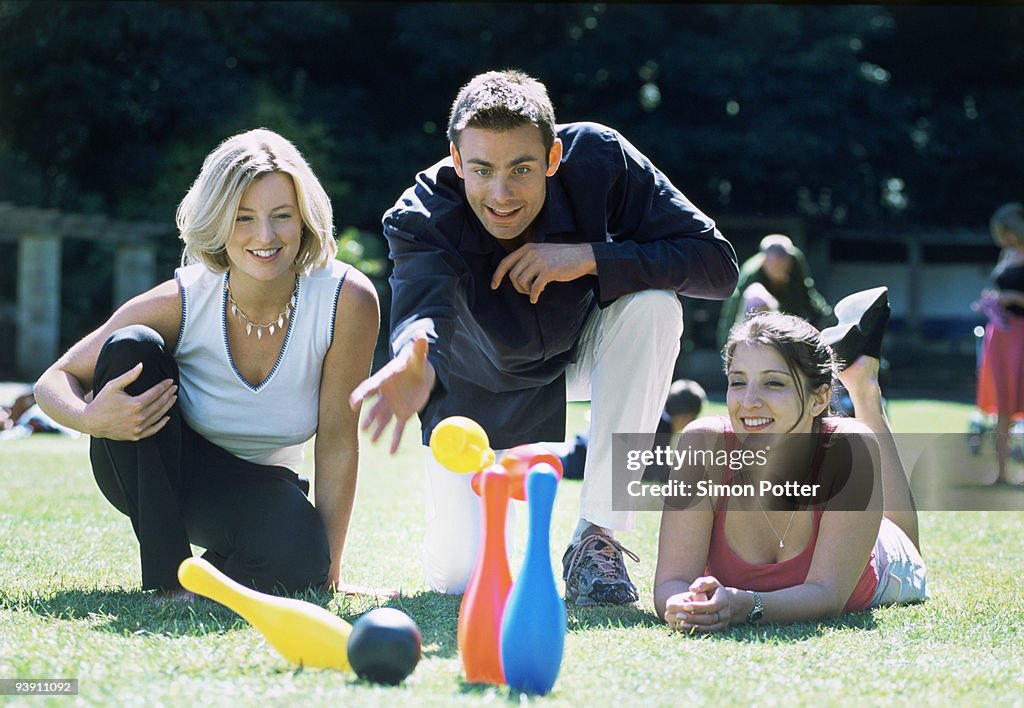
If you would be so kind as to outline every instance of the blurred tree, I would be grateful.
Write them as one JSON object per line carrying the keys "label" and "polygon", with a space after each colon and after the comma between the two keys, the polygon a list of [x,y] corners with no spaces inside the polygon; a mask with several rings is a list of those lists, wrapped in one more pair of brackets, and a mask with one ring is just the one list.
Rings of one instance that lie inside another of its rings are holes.
{"label": "blurred tree", "polygon": [[910,204],[908,212],[918,222],[950,221],[985,224],[993,208],[1003,202],[1021,199],[1020,162],[1024,138],[1024,5],[982,5],[934,8],[925,15],[920,7],[889,7],[890,30],[884,40],[866,45],[874,61],[891,72],[890,89],[905,96],[911,106],[907,121],[897,128],[902,135],[899,152],[889,157],[902,171]]}
{"label": "blurred tree", "polygon": [[[214,65],[223,65],[227,58],[214,38],[202,7],[168,5],[28,2],[8,4],[0,20],[0,30],[5,38],[0,51],[0,100],[5,106],[2,129],[7,138],[43,170],[47,181],[38,202],[46,206],[119,212],[125,187],[150,184],[162,168],[161,150],[168,139],[197,130],[205,116],[214,115],[225,99],[232,100],[230,85],[207,92],[195,89],[216,80]],[[168,47],[188,47],[189,51],[171,51]]]}
{"label": "blurred tree", "polygon": [[[811,220],[875,227],[913,223],[982,224],[994,204],[1019,197],[1019,155],[1024,153],[1024,42],[1024,7],[1008,5],[963,6],[572,3],[69,2],[0,0],[0,201],[168,222],[206,154],[225,136],[261,125],[285,134],[305,153],[331,195],[339,233],[368,252],[383,249],[379,218],[422,169],[447,154],[446,124],[453,95],[474,74],[491,68],[519,67],[547,83],[560,120],[597,120],[619,129],[710,215],[804,216]],[[178,244],[172,242],[160,255],[168,268],[177,260]]]}
{"label": "blurred tree", "polygon": [[[340,223],[375,232],[380,214],[420,168],[446,154],[444,130],[452,95],[473,73],[493,67],[518,66],[546,80],[562,120],[595,119],[619,128],[707,210],[796,214],[854,223],[927,219],[952,202],[972,221],[1008,188],[1012,157],[1023,140],[1020,93],[1014,82],[1022,70],[1022,8],[882,6],[413,3],[192,3],[2,2],[0,6],[0,98],[0,164],[20,166],[15,194],[37,193],[37,204],[106,211],[122,216],[167,218],[203,154],[228,134],[260,123],[279,129],[322,160],[317,168],[337,202]],[[973,175],[975,196],[963,194],[961,172]]]}

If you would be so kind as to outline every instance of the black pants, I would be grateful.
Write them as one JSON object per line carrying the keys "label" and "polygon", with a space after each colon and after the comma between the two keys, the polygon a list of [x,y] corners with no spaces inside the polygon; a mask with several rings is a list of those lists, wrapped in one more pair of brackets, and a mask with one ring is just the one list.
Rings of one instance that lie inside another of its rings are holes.
{"label": "black pants", "polygon": [[[328,543],[323,523],[307,497],[310,482],[284,467],[255,464],[238,458],[199,435],[182,419],[176,402],[169,413],[170,420],[157,434],[136,442],[91,438],[90,454],[94,476],[102,493],[118,510],[130,517],[140,548],[143,589],[178,589],[177,568],[182,560],[192,555],[190,543],[207,548],[205,557],[238,582],[262,591],[293,592],[326,583],[330,563]],[[144,371],[126,390],[136,396],[166,378],[178,382],[178,369],[159,334],[150,328],[136,325],[119,330],[106,341],[97,362],[93,387],[97,392],[108,382],[142,362]]]}

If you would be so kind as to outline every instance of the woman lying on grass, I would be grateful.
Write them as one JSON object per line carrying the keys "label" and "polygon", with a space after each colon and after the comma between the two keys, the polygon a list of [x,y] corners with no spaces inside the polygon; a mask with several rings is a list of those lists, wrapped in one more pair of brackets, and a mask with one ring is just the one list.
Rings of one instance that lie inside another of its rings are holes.
{"label": "woman lying on grass", "polygon": [[699,449],[715,439],[731,451],[765,449],[764,464],[747,464],[742,471],[701,466],[686,471],[698,478],[723,480],[732,489],[761,489],[760,480],[798,479],[818,483],[822,491],[802,504],[792,495],[777,497],[767,494],[695,497],[686,509],[667,505],[662,518],[654,595],[656,610],[677,631],[717,632],[733,625],[758,622],[791,623],[884,605],[925,600],[925,568],[919,552],[917,518],[911,493],[882,404],[876,356],[860,356],[838,376],[848,390],[858,418],[826,418],[837,360],[817,330],[799,317],[765,312],[734,327],[725,349],[728,418],[701,418],[687,426],[682,443]]}

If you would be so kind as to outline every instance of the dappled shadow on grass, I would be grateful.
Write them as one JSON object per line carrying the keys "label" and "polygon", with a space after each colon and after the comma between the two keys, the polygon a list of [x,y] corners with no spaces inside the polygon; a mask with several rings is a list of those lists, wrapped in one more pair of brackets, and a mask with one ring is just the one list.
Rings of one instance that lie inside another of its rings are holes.
{"label": "dappled shadow on grass", "polygon": [[[663,624],[654,614],[634,605],[624,606],[596,606],[578,607],[574,605],[567,605],[567,632],[576,634],[594,631],[623,629],[640,631],[644,628],[656,627]],[[520,692],[505,685],[497,686],[485,683],[466,682],[465,678],[460,678],[459,693],[472,696],[486,703],[494,697],[507,703],[522,704],[523,696]]]}
{"label": "dappled shadow on grass", "polygon": [[591,630],[639,627],[654,627],[664,623],[652,613],[635,606],[592,606],[584,607],[568,606],[568,632],[575,632]]}
{"label": "dappled shadow on grass", "polygon": [[85,623],[92,629],[119,634],[159,634],[167,636],[198,636],[210,633],[220,633],[249,626],[236,613],[212,601],[197,597],[196,602],[172,601],[154,602],[152,593],[111,589],[62,589],[37,595],[22,595],[15,597],[0,596],[3,605],[14,611],[27,612],[48,618]]}
{"label": "dappled shadow on grass", "polygon": [[500,686],[491,684],[475,682],[468,682],[463,678],[459,678],[459,693],[463,695],[470,695],[487,702],[490,693],[499,698],[503,698],[509,701],[513,701],[513,694],[517,697],[514,701],[518,703],[518,694],[504,684]]}
{"label": "dappled shadow on grass", "polygon": [[[198,595],[192,603],[179,600],[154,601],[153,592],[115,588],[61,588],[36,592],[0,590],[0,609],[33,614],[43,618],[81,623],[93,630],[122,635],[158,634],[171,637],[204,635],[246,629],[250,624],[232,610],[212,600]],[[415,595],[384,598],[364,595],[350,596],[323,591],[308,590],[289,596],[322,607],[352,624],[366,612],[379,607],[393,607],[407,613],[420,627],[425,655],[451,657],[457,653],[457,618],[462,596],[449,596],[434,592],[422,592]]]}
{"label": "dappled shadow on grass", "polygon": [[[458,654],[457,628],[462,596],[447,595],[432,591],[423,591],[411,596],[402,596],[389,601],[384,605],[402,610],[416,621],[421,631],[424,656],[449,658]],[[583,608],[571,607],[567,609],[568,632],[637,627],[655,627],[663,623],[651,613],[633,606],[597,606]],[[465,684],[464,692],[477,693],[488,688],[488,684]]]}
{"label": "dappled shadow on grass", "polygon": [[422,591],[410,596],[401,596],[387,601],[383,606],[396,608],[408,614],[417,624],[421,632],[423,653],[424,657],[450,658],[458,653],[457,638],[457,623],[462,597],[458,595],[447,595],[432,591]]}
{"label": "dappled shadow on grass", "polygon": [[[91,629],[123,635],[155,634],[172,637],[202,635],[244,629],[250,626],[243,618],[230,609],[212,600],[198,595],[193,602],[178,600],[155,601],[153,593],[140,590],[64,588],[50,592],[11,595],[0,590],[0,607],[53,619],[84,623]],[[348,597],[327,592],[309,590],[292,596],[321,607],[349,621],[381,603],[365,597]],[[372,601],[372,606],[363,607]]]}
{"label": "dappled shadow on grass", "polygon": [[[707,634],[695,633],[689,636],[694,639],[710,641],[727,641],[766,644],[777,644],[794,643],[817,638],[836,631],[851,630],[875,630],[878,626],[871,611],[844,614],[837,617],[820,619],[815,621],[785,625],[767,624],[752,626],[740,625],[723,632]],[[669,631],[666,624],[666,632],[677,634]]]}

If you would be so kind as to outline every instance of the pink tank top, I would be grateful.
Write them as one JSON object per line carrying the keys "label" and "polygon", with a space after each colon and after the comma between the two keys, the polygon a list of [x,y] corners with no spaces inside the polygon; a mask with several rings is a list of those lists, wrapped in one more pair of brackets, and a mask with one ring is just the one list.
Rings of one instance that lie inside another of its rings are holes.
{"label": "pink tank top", "polygon": [[[736,555],[728,544],[725,534],[725,522],[729,497],[723,496],[716,502],[706,573],[718,579],[723,585],[752,591],[769,592],[799,585],[805,582],[816,545],[823,510],[819,504],[813,509],[813,526],[810,539],[806,547],[795,557],[778,563],[758,564],[748,562]],[[844,608],[844,612],[861,611],[869,606],[877,588],[878,581],[873,549],[864,570]],[[817,480],[825,449],[825,444],[835,429],[835,424],[823,421],[820,428],[817,448],[812,462],[813,468],[812,477]],[[730,421],[726,418],[724,422],[729,450],[738,448],[738,441],[732,430]],[[725,470],[726,483],[731,483],[732,470]]]}

